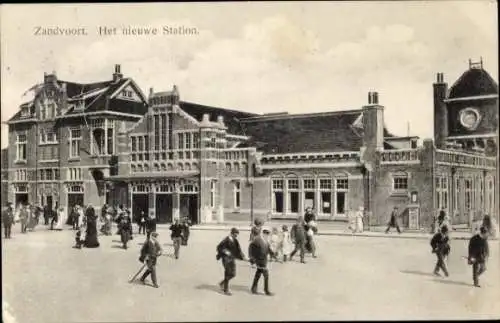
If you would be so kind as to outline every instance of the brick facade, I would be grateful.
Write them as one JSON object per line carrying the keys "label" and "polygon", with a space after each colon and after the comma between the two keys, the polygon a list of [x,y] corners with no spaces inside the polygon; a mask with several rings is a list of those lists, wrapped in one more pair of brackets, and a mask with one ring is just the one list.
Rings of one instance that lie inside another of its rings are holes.
{"label": "brick facade", "polygon": [[[223,222],[228,219],[250,221],[252,217],[294,218],[312,205],[320,220],[346,221],[349,213],[364,207],[368,225],[385,225],[392,208],[397,205],[402,213],[404,226],[428,227],[439,208],[444,206],[457,224],[465,224],[487,212],[496,214],[498,199],[494,192],[498,185],[496,159],[467,144],[460,151],[449,147],[450,140],[458,140],[454,121],[450,121],[467,100],[459,96],[451,97],[441,73],[434,87],[436,140],[426,140],[418,148],[415,143],[416,137],[395,137],[384,128],[384,107],[378,103],[378,94],[370,92],[367,105],[357,110],[296,115],[280,114],[261,115],[200,105],[180,100],[180,94],[176,86],[169,92],[150,92],[146,98],[132,80],[122,76],[118,65],[111,81],[81,85],[57,80],[55,75],[46,76],[33,102],[21,106],[21,111],[9,122],[8,199],[14,202],[47,203],[50,196],[54,205],[92,204],[99,207],[106,203],[131,207],[134,215],[143,211],[155,216],[164,223],[180,217],[190,217],[194,223]],[[491,119],[495,120],[490,107],[497,104],[497,99],[489,93],[476,110],[485,112],[476,134],[485,136],[481,142],[484,152],[491,143]],[[40,111],[52,102],[60,108],[53,119],[42,117]],[[27,143],[26,159],[19,161],[19,142],[20,138]],[[54,142],[39,138],[52,131],[58,134]],[[450,88],[463,95],[458,83]],[[73,145],[74,136],[80,139],[78,148]],[[27,176],[20,174],[21,170],[27,170]],[[466,122],[473,117],[465,115]]]}

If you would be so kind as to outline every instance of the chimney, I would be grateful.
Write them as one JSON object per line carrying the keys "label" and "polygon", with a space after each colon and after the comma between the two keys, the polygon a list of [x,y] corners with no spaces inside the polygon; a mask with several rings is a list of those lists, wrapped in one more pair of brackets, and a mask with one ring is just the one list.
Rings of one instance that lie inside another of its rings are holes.
{"label": "chimney", "polygon": [[153,87],[150,87],[149,92],[149,97],[152,97],[154,93],[154,91]]}
{"label": "chimney", "polygon": [[383,114],[384,106],[379,105],[378,96],[378,92],[368,92],[368,105],[363,107],[363,119],[364,139],[364,145],[370,151],[383,149],[384,133],[384,121]]}
{"label": "chimney", "polygon": [[434,139],[436,148],[440,149],[444,149],[446,146],[446,139],[448,136],[448,115],[447,106],[444,101],[446,98],[448,87],[447,83],[444,82],[444,77],[443,73],[437,73],[436,81],[433,85],[434,109]]}
{"label": "chimney", "polygon": [[121,66],[118,64],[115,65],[115,70],[113,74],[113,81],[116,82],[117,82],[122,79],[123,75],[122,73],[121,75]]}

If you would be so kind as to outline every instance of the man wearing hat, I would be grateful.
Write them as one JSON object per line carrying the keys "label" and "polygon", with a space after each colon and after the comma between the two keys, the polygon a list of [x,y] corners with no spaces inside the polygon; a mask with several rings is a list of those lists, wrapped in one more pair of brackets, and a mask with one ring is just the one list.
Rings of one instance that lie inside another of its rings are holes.
{"label": "man wearing hat", "polygon": [[430,244],[432,248],[432,252],[436,254],[437,260],[434,271],[434,275],[440,276],[439,271],[441,269],[447,278],[449,275],[446,264],[446,257],[449,255],[450,251],[449,238],[447,225],[440,228],[440,232],[436,233],[431,240]]}
{"label": "man wearing hat", "polygon": [[252,233],[255,237],[251,243],[249,247],[249,253],[250,263],[257,266],[251,290],[253,294],[257,294],[257,289],[259,280],[262,274],[264,277],[264,290],[266,295],[271,296],[274,294],[269,291],[269,271],[267,266],[269,255],[274,255],[274,253],[271,249],[270,244],[262,237],[261,232],[258,228],[252,228]]}
{"label": "man wearing hat", "polygon": [[147,239],[141,249],[140,263],[145,261],[147,268],[140,280],[144,285],[146,277],[151,274],[152,283],[155,288],[159,287],[157,283],[156,272],[157,257],[159,257],[162,253],[162,249],[160,244],[157,239],[159,233],[155,232],[148,233]]}
{"label": "man wearing hat", "polygon": [[489,256],[489,247],[487,239],[488,237],[488,229],[482,226],[479,233],[475,235],[470,239],[468,247],[468,264],[472,265],[473,275],[473,283],[475,287],[481,287],[479,284],[479,276],[486,271],[486,263]]}
{"label": "man wearing hat", "polygon": [[14,223],[14,214],[13,210],[12,203],[9,202],[6,208],[3,210],[2,219],[4,227],[4,232],[6,240],[11,238],[11,230],[12,226]]}
{"label": "man wearing hat", "polygon": [[216,260],[222,259],[222,263],[224,268],[224,279],[219,284],[220,287],[226,295],[231,295],[231,292],[229,290],[229,281],[236,276],[236,265],[235,260],[238,259],[243,260],[246,258],[242,252],[238,239],[237,238],[240,231],[236,228],[231,228],[230,235],[223,239],[218,245],[216,249],[217,253]]}

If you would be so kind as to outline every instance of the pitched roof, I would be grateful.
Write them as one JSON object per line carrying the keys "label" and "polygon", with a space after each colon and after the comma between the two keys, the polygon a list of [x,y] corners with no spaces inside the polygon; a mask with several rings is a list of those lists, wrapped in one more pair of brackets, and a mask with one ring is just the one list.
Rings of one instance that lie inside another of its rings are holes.
{"label": "pitched roof", "polygon": [[181,109],[199,121],[202,121],[204,114],[209,114],[209,120],[216,123],[218,115],[224,117],[224,122],[227,127],[227,132],[231,134],[244,135],[240,122],[241,119],[252,117],[259,116],[258,114],[226,109],[197,104],[189,102],[182,101],[181,100],[179,104]]}
{"label": "pitched roof", "polygon": [[463,73],[461,77],[457,80],[451,88],[450,87],[448,98],[457,98],[475,96],[493,94],[498,94],[498,85],[493,79],[484,69],[480,68],[471,68]]}
{"label": "pitched roof", "polygon": [[265,153],[289,153],[310,152],[355,151],[359,150],[363,143],[363,139],[362,134],[358,133],[353,129],[352,125],[361,114],[361,110],[295,115],[266,116],[241,120],[245,135],[251,136],[251,140],[246,144],[251,146],[255,145],[257,148]]}

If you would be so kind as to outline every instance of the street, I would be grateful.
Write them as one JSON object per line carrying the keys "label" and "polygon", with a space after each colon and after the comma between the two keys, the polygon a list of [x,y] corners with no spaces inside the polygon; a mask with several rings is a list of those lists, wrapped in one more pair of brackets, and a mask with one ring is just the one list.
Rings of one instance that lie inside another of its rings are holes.
{"label": "street", "polygon": [[[144,236],[135,235],[128,250],[122,250],[118,235],[99,237],[101,248],[74,250],[74,231],[51,232],[39,227],[39,231],[21,235],[17,225],[13,230],[13,239],[2,241],[2,294],[5,322],[98,322],[197,321],[346,320],[463,319],[485,319],[500,318],[500,263],[498,241],[490,242],[490,259],[486,272],[481,278],[482,288],[472,287],[471,268],[462,257],[467,255],[467,240],[454,240],[448,262],[450,278],[443,278],[432,276],[435,260],[427,240],[346,236],[317,236],[318,258],[306,257],[307,264],[301,264],[297,255],[291,264],[270,263],[271,290],[276,294],[272,297],[264,296],[262,278],[259,287],[260,295],[252,295],[249,290],[254,272],[247,263],[239,262],[237,266],[237,277],[231,281],[232,296],[224,296],[217,285],[223,277],[223,267],[215,258],[215,246],[227,233],[220,231],[192,231],[188,247],[181,248],[180,259],[175,261],[167,227],[159,226],[160,240],[167,255],[159,258],[157,269],[159,289],[128,282],[141,266],[138,260],[140,245],[144,240]],[[248,248],[248,232],[241,232],[239,240],[246,255]]]}

